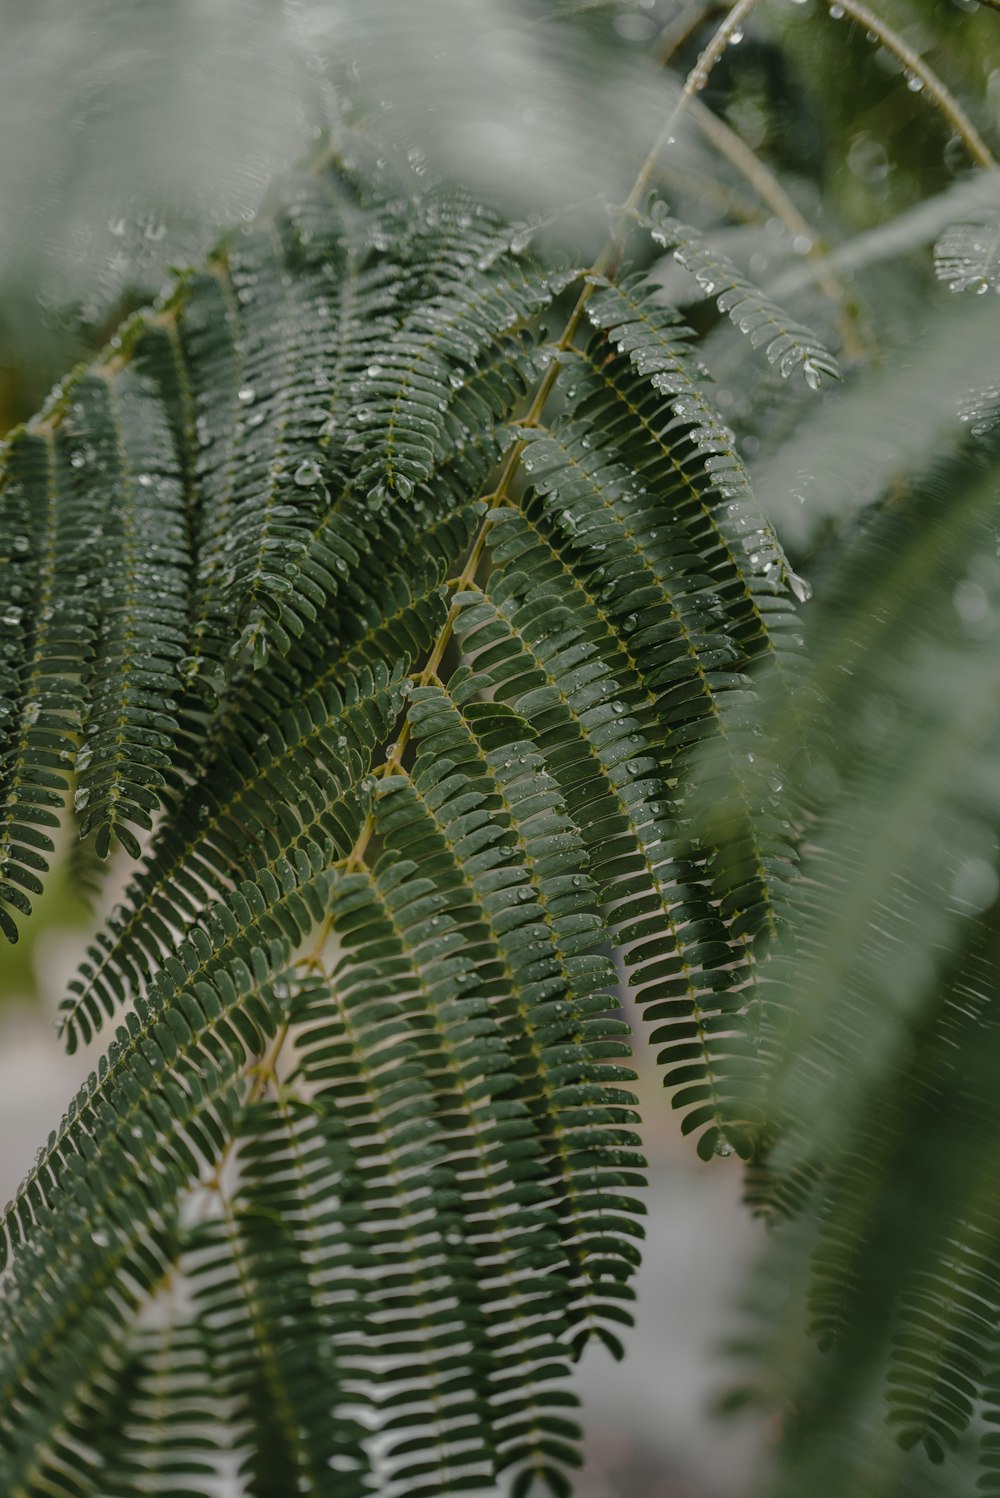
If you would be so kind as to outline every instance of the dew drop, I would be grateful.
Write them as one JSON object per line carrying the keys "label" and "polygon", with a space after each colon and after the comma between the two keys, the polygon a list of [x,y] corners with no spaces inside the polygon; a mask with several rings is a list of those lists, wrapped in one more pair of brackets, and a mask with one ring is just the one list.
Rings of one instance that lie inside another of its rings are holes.
{"label": "dew drop", "polygon": [[293,480],[296,485],[304,488],[313,487],[321,481],[321,472],[316,462],[311,459],[305,459],[299,464],[294,473]]}
{"label": "dew drop", "polygon": [[810,600],[813,591],[811,584],[789,569],[788,576],[788,582],[793,594],[798,601],[804,603]]}

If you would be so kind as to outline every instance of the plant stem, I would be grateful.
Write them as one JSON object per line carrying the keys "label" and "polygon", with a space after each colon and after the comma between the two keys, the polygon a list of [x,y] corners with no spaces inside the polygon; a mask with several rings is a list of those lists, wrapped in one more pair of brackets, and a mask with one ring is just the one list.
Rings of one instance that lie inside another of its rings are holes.
{"label": "plant stem", "polygon": [[846,284],[822,265],[827,258],[828,247],[808,223],[773,172],[728,124],[698,100],[691,103],[692,119],[711,144],[737,169],[794,237],[804,236],[808,241],[807,255],[821,265],[814,279],[823,293],[842,310],[840,335],[844,351],[851,358],[861,357],[866,348],[858,332],[856,304]]}
{"label": "plant stem", "polygon": [[911,76],[919,80],[928,98],[942,113],[963,142],[970,157],[987,170],[996,170],[997,163],[990,150],[961,106],[935,71],[900,35],[861,0],[833,0],[839,11],[861,25],[902,63]]}
{"label": "plant stem", "polygon": [[[576,302],[524,417],[518,423],[522,428],[537,426],[562,368],[561,356],[571,348],[597,281],[608,274],[619,255],[627,224],[648,190],[664,147],[670,143],[680,116],[704,86],[731,39],[759,0],[737,0],[689,73],[679,97],[640,168],[628,196],[616,213],[616,226],[585,277]],[[517,437],[508,448],[495,490],[484,498],[492,509],[507,503],[527,441]],[[453,601],[424,666],[414,680],[424,686],[435,676],[451,638],[459,610]],[[486,513],[454,591],[459,593],[472,585],[484,555],[492,521]],[[353,872],[364,866],[365,857],[374,829],[374,816],[370,811],[342,867]],[[377,774],[400,767],[409,735],[409,722],[407,718]],[[320,967],[320,955],[332,925],[328,917],[320,927],[315,945],[306,961]]]}

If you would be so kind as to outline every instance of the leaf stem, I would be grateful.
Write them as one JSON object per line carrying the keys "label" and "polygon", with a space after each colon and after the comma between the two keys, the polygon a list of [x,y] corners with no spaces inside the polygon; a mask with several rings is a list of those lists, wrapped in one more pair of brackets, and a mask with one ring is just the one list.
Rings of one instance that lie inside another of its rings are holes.
{"label": "leaf stem", "polygon": [[[596,284],[610,273],[620,253],[626,227],[648,190],[664,147],[670,143],[680,116],[703,87],[731,39],[758,0],[737,0],[689,73],[679,97],[642,164],[625,202],[617,209],[615,227],[587,273],[574,306],[524,417],[517,423],[521,428],[537,426],[563,366],[561,358],[572,346]],[[508,448],[497,484],[485,499],[491,510],[507,503],[527,442],[517,437]],[[421,671],[412,679],[424,686],[436,677],[460,610],[453,601]],[[474,582],[485,551],[492,522],[487,511],[452,594],[464,591]],[[366,852],[374,832],[374,814],[369,812],[351,849],[341,865],[350,873],[364,866]],[[409,737],[408,717],[377,773],[384,774],[400,766]],[[321,967],[321,954],[333,924],[328,916],[318,929],[316,942],[304,963]]]}

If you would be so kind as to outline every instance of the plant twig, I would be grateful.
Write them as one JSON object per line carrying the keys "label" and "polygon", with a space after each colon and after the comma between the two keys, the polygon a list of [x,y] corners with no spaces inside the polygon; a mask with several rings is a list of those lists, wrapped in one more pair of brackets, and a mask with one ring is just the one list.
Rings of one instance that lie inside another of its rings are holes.
{"label": "plant twig", "polygon": [[817,262],[815,281],[824,295],[841,307],[842,314],[840,334],[844,352],[853,359],[864,352],[864,344],[857,331],[857,318],[852,296],[846,284],[827,268],[828,247],[807,221],[773,172],[726,122],[713,113],[700,100],[693,100],[690,107],[692,119],[711,144],[736,168],[793,236],[806,238],[808,242],[807,256]]}
{"label": "plant twig", "polygon": [[[929,100],[940,110],[964,144],[970,157],[987,170],[996,170],[997,163],[985,142],[954,96],[930,65],[886,22],[860,0],[833,0],[837,10],[861,25],[901,62],[910,75],[918,80]],[[996,0],[996,8],[1000,10],[1000,0]]]}

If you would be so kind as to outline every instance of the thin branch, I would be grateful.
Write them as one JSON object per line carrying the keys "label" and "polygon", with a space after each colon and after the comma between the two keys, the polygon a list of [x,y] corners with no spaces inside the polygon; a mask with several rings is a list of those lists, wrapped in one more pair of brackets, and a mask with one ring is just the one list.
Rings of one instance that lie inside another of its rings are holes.
{"label": "thin branch", "polygon": [[[997,163],[985,142],[954,96],[930,65],[890,26],[860,0],[834,0],[837,10],[860,24],[901,62],[910,75],[919,80],[928,98],[945,116],[973,159],[986,170],[996,170]],[[995,0],[996,8],[1000,10],[1000,0]]]}
{"label": "thin branch", "polygon": [[660,66],[666,66],[691,37],[711,18],[712,14],[724,9],[724,6],[705,6],[694,4],[684,11],[673,23],[666,26],[660,36],[655,58]]}
{"label": "thin branch", "polygon": [[691,102],[691,117],[706,138],[741,174],[794,237],[804,237],[808,242],[807,255],[817,264],[814,278],[822,293],[842,308],[841,340],[845,354],[853,358],[863,354],[865,346],[857,331],[857,319],[852,296],[847,285],[827,268],[828,248],[801,213],[776,176],[733,129],[698,100]]}

